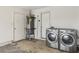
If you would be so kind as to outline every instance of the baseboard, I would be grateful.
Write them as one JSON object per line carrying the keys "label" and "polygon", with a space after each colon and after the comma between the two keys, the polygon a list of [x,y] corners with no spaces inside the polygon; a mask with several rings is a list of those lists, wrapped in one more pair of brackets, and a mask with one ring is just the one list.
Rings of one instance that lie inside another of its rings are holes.
{"label": "baseboard", "polygon": [[[37,40],[47,40],[42,38],[41,39],[37,39]],[[36,38],[35,38],[36,39]]]}
{"label": "baseboard", "polygon": [[12,40],[12,42],[18,42],[26,39],[21,39],[19,40]]}
{"label": "baseboard", "polygon": [[[23,40],[14,41],[10,40],[12,41],[3,42],[5,43],[0,43],[0,47],[3,46],[10,44],[13,42],[18,42],[26,39],[21,39]],[[38,40],[47,40],[45,39],[35,39]]]}
{"label": "baseboard", "polygon": [[8,42],[0,43],[0,47],[3,46],[7,45],[12,43],[12,41],[6,41]]}

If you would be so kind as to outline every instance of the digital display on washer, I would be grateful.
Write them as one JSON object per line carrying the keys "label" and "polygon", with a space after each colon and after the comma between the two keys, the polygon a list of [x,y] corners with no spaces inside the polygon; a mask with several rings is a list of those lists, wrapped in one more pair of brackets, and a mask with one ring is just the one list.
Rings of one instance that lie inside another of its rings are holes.
{"label": "digital display on washer", "polygon": [[62,35],[62,40],[65,44],[70,45],[73,43],[73,38],[69,35],[64,35],[63,37]]}
{"label": "digital display on washer", "polygon": [[49,32],[48,37],[50,41],[55,41],[56,39],[56,34],[50,33]]}

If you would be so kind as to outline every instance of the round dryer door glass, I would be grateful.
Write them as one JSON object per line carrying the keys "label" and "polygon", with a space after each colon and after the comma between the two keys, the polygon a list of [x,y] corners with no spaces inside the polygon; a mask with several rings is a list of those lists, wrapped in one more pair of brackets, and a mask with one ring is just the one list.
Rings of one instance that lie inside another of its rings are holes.
{"label": "round dryer door glass", "polygon": [[48,35],[48,39],[51,41],[55,41],[56,39],[56,34],[50,33]]}
{"label": "round dryer door glass", "polygon": [[62,41],[65,43],[63,44],[71,45],[73,42],[73,37],[69,35],[64,35],[63,37],[62,35]]}

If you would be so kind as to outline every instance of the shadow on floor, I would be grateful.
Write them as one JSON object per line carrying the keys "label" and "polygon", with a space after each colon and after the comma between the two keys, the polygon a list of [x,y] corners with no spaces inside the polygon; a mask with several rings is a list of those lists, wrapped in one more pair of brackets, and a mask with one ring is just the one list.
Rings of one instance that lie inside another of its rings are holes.
{"label": "shadow on floor", "polygon": [[21,40],[23,41],[19,41],[11,44],[5,45],[7,46],[0,47],[0,53],[60,53],[60,51],[56,49],[50,48],[46,46],[46,42],[42,40],[31,40],[33,41],[29,40]]}

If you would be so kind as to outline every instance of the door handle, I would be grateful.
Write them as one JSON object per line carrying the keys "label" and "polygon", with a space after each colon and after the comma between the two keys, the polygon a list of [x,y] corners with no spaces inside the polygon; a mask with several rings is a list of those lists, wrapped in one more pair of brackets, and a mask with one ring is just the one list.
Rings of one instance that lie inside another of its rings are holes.
{"label": "door handle", "polygon": [[13,29],[16,30],[16,28]]}

